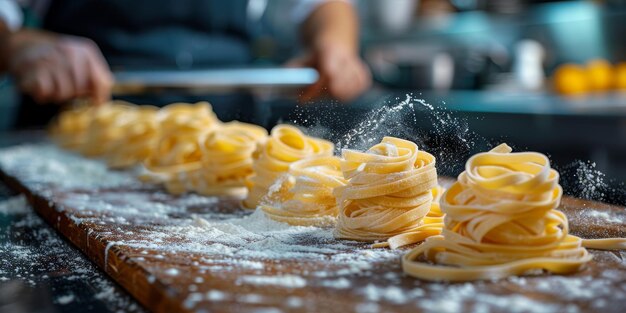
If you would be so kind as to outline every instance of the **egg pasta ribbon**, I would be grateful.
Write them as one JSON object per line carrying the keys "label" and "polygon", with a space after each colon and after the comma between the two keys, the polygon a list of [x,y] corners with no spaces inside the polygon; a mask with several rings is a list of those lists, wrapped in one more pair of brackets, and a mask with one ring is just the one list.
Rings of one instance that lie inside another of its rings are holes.
{"label": "egg pasta ribbon", "polygon": [[221,124],[213,112],[211,106],[205,102],[200,102],[195,104],[177,103],[168,105],[159,111],[159,119],[160,135],[156,145],[149,157],[144,161],[144,165],[150,174],[142,176],[144,180],[157,181],[163,182],[168,191],[175,194],[187,192],[193,184],[193,180],[198,179],[197,172],[202,168],[202,140]]}
{"label": "egg pasta ribbon", "polygon": [[254,154],[255,156],[253,166],[254,175],[246,180],[246,185],[248,188],[248,197],[243,201],[243,205],[248,208],[256,208],[260,201],[268,192],[270,188],[278,178],[289,170],[289,166],[294,162],[310,157],[317,156],[331,156],[334,148],[334,145],[328,141],[304,135],[298,128],[288,125],[277,125],[272,130],[269,138]]}
{"label": "egg pasta ribbon", "polygon": [[261,204],[261,208],[267,216],[275,220],[293,225],[310,226],[328,226],[334,224],[338,211],[336,199],[333,193],[334,188],[345,185],[345,181],[340,170],[340,161],[338,157],[332,156],[320,156],[309,158],[292,163],[287,174],[283,178],[279,179],[280,185],[276,191],[271,190]]}
{"label": "egg pasta ribbon", "polygon": [[[593,258],[583,246],[598,248],[624,248],[624,239],[617,239],[584,241],[580,238],[569,234],[567,217],[557,209],[562,195],[562,187],[558,184],[559,174],[550,165],[548,158],[542,154],[534,152],[511,153],[512,149],[505,143],[488,152],[475,155],[467,161],[464,172],[459,175],[458,180],[442,196],[441,209],[445,216],[442,234],[430,238],[404,256],[402,262],[404,272],[415,277],[428,280],[465,281],[502,278],[526,273],[535,270],[545,270],[557,274],[565,274],[577,271]],[[419,258],[432,262],[426,263]]]}
{"label": "egg pasta ribbon", "polygon": [[421,241],[430,236],[439,234],[442,226],[442,216],[434,199],[434,195],[439,195],[441,190],[437,183],[437,176],[434,156],[418,149],[417,145],[413,142],[392,137],[384,137],[380,143],[363,152],[346,149],[342,151],[341,169],[345,179],[349,182],[344,186],[340,186],[333,190],[339,205],[339,215],[334,234],[336,238],[371,242],[385,241],[374,246],[389,246],[393,248]]}
{"label": "egg pasta ribbon", "polygon": [[252,175],[252,167],[253,161],[252,156],[258,145],[264,143],[268,135],[265,129],[256,125],[238,122],[228,122],[217,128],[206,136],[201,143],[202,156],[201,167],[192,183],[192,189],[200,194],[209,195],[245,195],[247,190],[245,184],[245,179]]}
{"label": "egg pasta ribbon", "polygon": [[95,107],[89,105],[83,104],[63,111],[56,117],[50,126],[49,131],[51,138],[61,147],[72,150],[76,150],[85,143],[87,130],[88,129],[95,111]]}
{"label": "egg pasta ribbon", "polygon": [[137,107],[129,113],[129,122],[119,125],[119,132],[123,135],[112,142],[111,147],[105,156],[108,166],[112,168],[125,168],[140,164],[151,155],[157,144],[160,133],[158,118],[158,108],[153,106],[142,105]]}
{"label": "egg pasta ribbon", "polygon": [[84,142],[78,148],[78,152],[88,157],[102,157],[111,152],[117,140],[121,139],[125,134],[123,130],[125,126],[133,122],[135,115],[136,106],[130,103],[122,101],[110,101],[112,102],[94,108],[85,136]]}
{"label": "egg pasta ribbon", "polygon": [[90,157],[100,157],[110,152],[114,146],[114,142],[125,135],[120,128],[131,123],[134,119],[136,106],[132,104],[122,101],[112,101],[96,107],[88,104],[82,104],[61,112],[52,124],[50,128],[50,133],[54,141],[64,148],[70,149]]}

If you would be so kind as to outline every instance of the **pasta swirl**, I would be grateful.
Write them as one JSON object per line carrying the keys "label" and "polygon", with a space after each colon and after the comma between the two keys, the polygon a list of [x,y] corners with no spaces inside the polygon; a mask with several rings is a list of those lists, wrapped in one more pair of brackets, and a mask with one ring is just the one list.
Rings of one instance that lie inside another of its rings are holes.
{"label": "pasta swirl", "polygon": [[153,174],[143,178],[149,180],[164,181],[166,189],[170,192],[176,194],[188,191],[190,185],[194,184],[193,180],[198,179],[196,173],[202,166],[202,152],[201,143],[203,139],[219,125],[219,121],[213,112],[210,105],[204,101],[194,105],[182,103],[171,104],[159,111],[160,128],[161,134],[156,146],[148,158],[144,162],[144,167]]}
{"label": "pasta swirl", "polygon": [[246,189],[244,182],[252,173],[252,155],[258,144],[262,144],[267,139],[267,132],[264,128],[255,125],[237,122],[229,122],[218,128],[207,136],[201,144],[202,156],[202,167],[199,173],[200,177],[195,182],[193,189],[200,194],[211,195],[220,194],[245,195]]}
{"label": "pasta swirl", "polygon": [[125,126],[131,124],[134,120],[136,106],[132,104],[122,101],[112,101],[112,102],[93,109],[83,143],[78,147],[78,151],[82,154],[89,157],[100,157],[112,151],[117,141],[126,135],[123,130]]}
{"label": "pasta swirl", "polygon": [[334,147],[332,143],[324,140],[307,136],[295,127],[287,125],[278,125],[272,129],[270,136],[264,145],[260,146],[260,149],[255,152],[255,160],[253,165],[253,169],[255,174],[246,181],[248,189],[248,197],[244,200],[243,205],[248,208],[256,208],[262,198],[266,195],[270,188],[279,177],[288,171],[289,167],[293,162],[314,156],[331,156]]}
{"label": "pasta swirl", "polygon": [[270,192],[267,196],[268,204],[262,203],[261,207],[267,216],[275,220],[293,225],[312,226],[326,226],[334,223],[338,212],[336,199],[332,192],[334,188],[345,185],[345,181],[340,170],[340,161],[338,157],[332,156],[319,156],[297,161],[292,164],[286,177],[282,179],[280,188],[274,193]]}
{"label": "pasta swirl", "polygon": [[211,105],[207,102],[199,102],[194,104],[184,103],[172,103],[162,108],[159,112],[159,116],[160,126],[164,133],[178,130],[182,128],[189,127],[198,129],[203,128],[206,130],[210,130],[220,125],[221,123],[213,111]]}
{"label": "pasta swirl", "polygon": [[[389,246],[393,248],[423,240],[429,236],[439,234],[441,227],[441,216],[437,204],[433,205],[433,195],[440,193],[435,166],[435,158],[429,153],[418,150],[417,145],[409,141],[391,137],[384,137],[382,142],[363,152],[344,149],[342,153],[341,169],[349,184],[335,188],[334,193],[339,204],[340,211],[335,233],[337,238],[365,241],[390,241],[375,246]],[[428,216],[434,206],[433,213]]]}
{"label": "pasta swirl", "polygon": [[72,150],[76,150],[85,143],[87,130],[88,128],[95,110],[93,106],[86,105],[82,105],[61,112],[50,126],[50,134],[53,140],[59,145],[64,148]]}
{"label": "pasta swirl", "polygon": [[151,155],[157,143],[159,136],[159,126],[157,118],[159,108],[151,106],[144,105],[138,106],[132,112],[131,121],[119,126],[119,130],[123,135],[112,143],[110,151],[106,156],[108,165],[113,168],[120,168],[133,166],[142,162]]}
{"label": "pasta swirl", "polygon": [[[421,245],[411,251],[403,257],[403,269],[408,275],[429,280],[464,281],[486,279],[494,279],[523,274],[531,270],[543,269],[558,274],[575,272],[591,259],[580,238],[568,234],[568,221],[565,215],[557,210],[562,194],[562,189],[558,183],[559,175],[552,169],[546,156],[533,152],[512,153],[509,146],[502,144],[489,152],[476,154],[468,160],[464,172],[458,177],[458,181],[444,194],[441,204],[442,212],[446,214],[442,235],[429,238]],[[433,265],[416,261],[420,256],[439,265]],[[610,247],[616,241],[611,241],[609,245],[593,241],[598,246]]]}

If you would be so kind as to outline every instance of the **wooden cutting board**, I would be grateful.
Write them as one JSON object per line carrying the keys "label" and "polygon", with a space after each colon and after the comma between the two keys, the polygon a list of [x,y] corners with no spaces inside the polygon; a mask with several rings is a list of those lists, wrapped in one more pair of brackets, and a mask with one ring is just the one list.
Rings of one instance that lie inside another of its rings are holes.
{"label": "wooden cutting board", "polygon": [[[128,173],[93,173],[82,169],[94,166],[94,162],[75,157],[56,159],[65,152],[39,153],[34,145],[17,153],[11,150],[0,150],[0,177],[9,186],[25,194],[35,210],[51,225],[146,307],[153,312],[472,312],[623,312],[626,307],[626,252],[592,251],[594,258],[582,272],[567,276],[538,275],[503,280],[471,283],[431,283],[404,276],[400,268],[400,256],[407,250],[370,249],[367,245],[354,242],[337,241],[321,236],[325,230],[300,229],[291,235],[289,228],[261,239],[252,231],[240,244],[231,240],[246,231],[246,221],[229,233],[229,228],[222,225],[217,235],[210,224],[230,219],[240,219],[251,213],[239,208],[238,200],[231,198],[205,198],[193,195],[169,196],[157,187],[135,183],[104,187],[69,186],[63,180],[83,178],[87,181],[112,180]],[[626,236],[626,207],[565,197],[560,208],[570,217],[571,233],[588,238]],[[10,154],[11,163],[1,159]],[[44,165],[50,160],[55,166]],[[58,182],[49,178],[56,175]]]}

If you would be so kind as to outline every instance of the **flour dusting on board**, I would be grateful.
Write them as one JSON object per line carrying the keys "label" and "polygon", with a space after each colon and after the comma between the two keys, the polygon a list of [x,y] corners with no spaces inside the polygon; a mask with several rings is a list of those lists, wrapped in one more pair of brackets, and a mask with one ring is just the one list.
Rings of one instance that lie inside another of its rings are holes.
{"label": "flour dusting on board", "polygon": [[[268,219],[260,210],[252,212],[240,209],[239,199],[207,197],[195,195],[172,196],[153,186],[143,185],[132,179],[131,173],[102,171],[100,161],[82,159],[47,145],[32,145],[0,150],[0,167],[8,174],[18,177],[30,187],[45,188],[44,196],[75,223],[89,229],[89,235],[108,243],[104,258],[113,259],[121,250],[131,263],[148,264],[157,260],[173,260],[169,267],[151,273],[146,282],[168,284],[182,277],[192,277],[191,284],[177,291],[185,295],[184,306],[188,309],[196,309],[207,303],[238,303],[242,305],[309,307],[319,305],[315,299],[294,296],[287,300],[274,290],[280,289],[295,290],[307,288],[331,295],[338,292],[348,293],[360,302],[357,311],[380,312],[388,305],[417,307],[426,312],[454,312],[466,307],[478,312],[504,311],[525,312],[577,312],[581,304],[601,308],[604,303],[614,303],[626,298],[626,255],[617,256],[607,252],[593,252],[597,259],[610,263],[615,272],[592,283],[588,272],[566,279],[556,276],[531,277],[508,280],[503,283],[514,288],[549,292],[554,295],[549,299],[532,299],[523,295],[512,294],[496,296],[489,289],[489,283],[444,284],[426,283],[402,275],[399,258],[407,250],[372,249],[363,243],[335,240],[329,228],[291,226]],[[27,210],[24,198],[14,198],[0,203],[0,213],[21,214]],[[19,246],[0,247],[2,253],[10,253],[27,261],[32,255]],[[234,273],[239,279],[230,282],[239,293],[229,292],[211,284],[217,281],[227,283]],[[76,264],[85,268],[85,275],[96,271],[85,259],[77,258]],[[16,269],[10,265],[2,264],[0,279]],[[100,293],[103,299],[114,296],[114,292],[105,288]],[[27,214],[30,223],[43,223],[35,214]],[[40,164],[37,172],[22,169],[29,164]],[[63,182],[55,183],[55,176],[63,172]],[[69,301],[67,295],[62,295],[58,303]],[[608,219],[621,219],[621,215],[608,215]],[[11,202],[22,207],[8,210]],[[600,215],[593,215],[594,220],[605,219]],[[43,166],[49,160],[55,166]],[[23,161],[14,161],[18,155]],[[582,295],[574,299],[573,294]]]}
{"label": "flour dusting on board", "polygon": [[239,278],[236,283],[241,284],[266,285],[273,285],[282,286],[288,288],[302,288],[307,285],[307,281],[303,278],[299,276],[289,275],[264,276],[256,275],[246,275]]}
{"label": "flour dusting on board", "polygon": [[[7,227],[0,227],[0,286],[8,286],[1,284],[11,282],[24,285],[35,293],[42,291],[36,288],[48,288],[58,282],[61,278],[67,281],[77,281],[85,285],[95,293],[94,299],[85,299],[85,294],[80,297],[73,293],[64,293],[64,288],[53,289],[51,299],[46,299],[47,291],[35,296],[43,303],[48,301],[56,304],[63,308],[75,310],[80,308],[86,300],[90,303],[98,301],[112,312],[145,312],[142,308],[119,287],[100,272],[91,262],[59,236],[57,232],[45,223],[28,204],[24,196],[16,196],[0,201],[0,220],[7,218],[12,221]],[[31,242],[27,246],[24,241]]]}
{"label": "flour dusting on board", "polygon": [[[78,155],[66,152],[51,144],[33,144],[13,147],[8,149],[3,149],[0,155],[0,167],[13,170],[13,174],[24,179],[30,189],[41,190],[52,184],[60,188],[96,189],[131,185],[137,183],[132,173],[109,170],[105,163],[94,160],[88,160]],[[34,153],[38,157],[33,157]]]}
{"label": "flour dusting on board", "polygon": [[9,215],[26,214],[32,212],[28,205],[26,198],[22,195],[13,197],[1,202],[0,203],[0,214]]}

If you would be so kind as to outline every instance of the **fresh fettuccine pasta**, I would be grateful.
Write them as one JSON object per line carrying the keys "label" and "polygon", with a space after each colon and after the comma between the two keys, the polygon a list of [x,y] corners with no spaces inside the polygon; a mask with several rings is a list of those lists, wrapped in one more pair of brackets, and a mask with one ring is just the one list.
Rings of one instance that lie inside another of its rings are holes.
{"label": "fresh fettuccine pasta", "polygon": [[336,187],[334,192],[338,202],[340,211],[334,237],[363,241],[390,241],[375,246],[389,245],[394,248],[423,240],[430,236],[439,234],[442,226],[442,217],[437,204],[433,204],[433,197],[441,192],[437,184],[437,175],[435,167],[435,159],[431,154],[418,150],[416,143],[392,137],[385,137],[382,141],[365,152],[343,149],[342,154],[341,168],[348,185]]}
{"label": "fresh fettuccine pasta", "polygon": [[106,157],[108,165],[113,168],[120,168],[133,166],[139,164],[151,155],[157,143],[159,136],[158,107],[145,106],[137,106],[130,114],[131,121],[130,122],[119,125],[119,132],[123,135],[112,143]]}
{"label": "fresh fettuccine pasta", "polygon": [[245,179],[251,175],[253,162],[252,155],[258,145],[263,143],[267,138],[267,132],[264,128],[255,125],[237,122],[228,122],[206,136],[200,147],[202,151],[202,165],[197,177],[193,182],[193,190],[203,195],[246,195]]}
{"label": "fresh fettuccine pasta", "polygon": [[198,129],[202,128],[206,130],[211,130],[221,125],[221,121],[217,117],[213,111],[211,105],[207,102],[199,102],[194,104],[186,103],[172,103],[162,108],[159,112],[159,116],[160,126],[164,134],[181,128],[187,126]]}
{"label": "fresh fettuccine pasta", "polygon": [[[464,172],[458,177],[458,181],[444,194],[441,203],[442,212],[446,214],[442,235],[429,238],[421,245],[411,251],[403,257],[403,270],[409,275],[427,280],[466,281],[486,279],[494,279],[523,274],[532,270],[546,270],[559,275],[578,271],[592,257],[583,246],[597,248],[626,248],[625,239],[612,239],[584,241],[580,238],[568,234],[568,221],[566,216],[557,210],[562,194],[562,189],[558,183],[559,174],[551,168],[547,156],[533,152],[511,153],[511,148],[503,144],[486,153],[480,153],[468,159]],[[431,264],[420,261],[420,257],[437,264]]]}
{"label": "fresh fettuccine pasta", "polygon": [[168,191],[176,194],[185,192],[194,184],[193,180],[198,179],[198,172],[202,166],[202,150],[201,143],[220,123],[208,103],[202,102],[194,105],[181,103],[171,104],[159,111],[160,129],[160,137],[150,156],[144,162],[144,166],[153,175],[143,176],[150,180],[163,181]]}
{"label": "fresh fettuccine pasta", "polygon": [[136,114],[136,106],[132,104],[122,101],[112,101],[110,103],[94,108],[85,136],[84,141],[78,148],[78,152],[89,157],[101,157],[112,151],[115,143],[126,135],[124,131],[128,125],[134,122]]}
{"label": "fresh fettuccine pasta", "polygon": [[[252,174],[253,154],[259,145],[264,143],[267,137],[267,131],[263,128],[255,125],[237,122],[221,123],[213,112],[211,107],[206,101],[194,104],[180,103],[171,104],[161,109],[150,106],[138,106],[120,101],[114,101],[100,107],[90,106],[77,107],[61,114],[51,128],[52,137],[62,146],[72,148],[88,156],[104,157],[110,167],[127,167],[143,163],[147,172],[139,176],[142,180],[157,183],[163,183],[169,192],[178,193],[193,191],[208,195],[245,195],[247,188],[244,180]],[[328,147],[321,141],[307,137],[306,147],[301,147],[305,155],[314,150],[331,151],[333,146]],[[294,140],[285,131],[287,141]],[[284,131],[278,131],[282,136]]]}
{"label": "fresh fettuccine pasta", "polygon": [[82,105],[61,112],[52,124],[50,128],[50,135],[57,144],[64,148],[72,150],[76,150],[85,143],[87,130],[88,129],[95,111],[95,107],[87,105]]}
{"label": "fresh fettuccine pasta", "polygon": [[345,185],[345,181],[340,170],[340,161],[338,157],[332,156],[318,156],[294,162],[289,168],[288,173],[280,180],[281,186],[274,192],[270,191],[266,198],[268,203],[262,203],[261,207],[267,216],[275,220],[293,225],[314,226],[323,226],[332,225],[335,221],[338,211],[335,197],[333,193],[334,188]]}
{"label": "fresh fettuccine pasta", "polygon": [[415,230],[397,235],[390,238],[387,241],[373,244],[373,248],[382,247],[389,247],[393,249],[422,241],[429,237],[440,234],[444,224],[444,215],[441,211],[440,206],[440,201],[441,197],[444,192],[444,188],[438,185],[431,190],[433,197],[429,212],[427,214],[422,220],[422,225]]}
{"label": "fresh fettuccine pasta", "polygon": [[246,181],[248,189],[248,196],[243,203],[246,208],[256,208],[260,201],[268,192],[270,188],[279,177],[288,171],[290,165],[294,162],[313,156],[331,156],[334,148],[333,144],[324,140],[307,136],[295,127],[287,125],[278,125],[272,129],[271,135],[265,143],[255,153],[255,160],[253,165],[253,169],[255,174]]}

